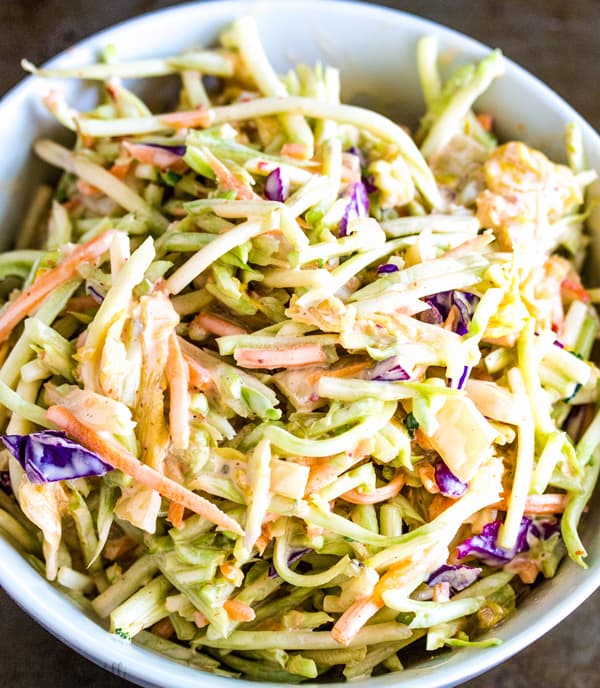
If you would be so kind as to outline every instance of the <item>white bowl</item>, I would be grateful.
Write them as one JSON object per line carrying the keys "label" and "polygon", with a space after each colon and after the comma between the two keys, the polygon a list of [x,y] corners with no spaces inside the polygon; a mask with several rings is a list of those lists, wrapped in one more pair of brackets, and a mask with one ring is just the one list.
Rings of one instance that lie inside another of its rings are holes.
{"label": "white bowl", "polygon": [[[416,73],[415,44],[426,33],[437,37],[443,50],[458,61],[480,60],[490,49],[475,41],[434,23],[410,15],[365,4],[319,0],[276,2],[230,1],[183,5],[148,14],[97,34],[49,62],[55,68],[93,62],[100,48],[114,43],[122,60],[170,54],[198,45],[210,45],[231,19],[248,12],[255,15],[269,55],[278,71],[284,71],[297,61],[312,62],[320,59],[341,68],[345,100],[374,106],[411,124],[424,111]],[[51,633],[94,662],[124,678],[144,686],[195,688],[200,684],[206,688],[255,688],[257,683],[216,677],[175,663],[110,635],[41,577],[9,544],[0,537],[0,584],[17,603]],[[563,562],[556,577],[537,586],[508,621],[493,632],[504,644],[488,649],[463,649],[432,659],[399,675],[389,674],[352,684],[357,688],[388,687],[401,682],[403,688],[439,688],[458,684],[502,662],[544,634],[580,605],[600,584],[600,507],[587,514],[582,536],[589,552],[589,570],[582,570],[570,561]],[[40,105],[40,96],[48,91],[47,82],[29,77],[0,101],[0,149],[11,153],[0,157],[0,244],[9,245],[36,184],[51,177],[51,171],[34,159],[29,147],[37,137],[51,135],[66,138]],[[566,122],[575,121],[581,129],[590,166],[600,170],[600,136],[555,93],[510,61],[505,75],[480,99],[480,108],[493,114],[501,138],[518,138],[540,148],[555,159],[563,159],[562,131]],[[92,89],[76,82],[63,82],[68,100],[83,108],[91,103]]]}

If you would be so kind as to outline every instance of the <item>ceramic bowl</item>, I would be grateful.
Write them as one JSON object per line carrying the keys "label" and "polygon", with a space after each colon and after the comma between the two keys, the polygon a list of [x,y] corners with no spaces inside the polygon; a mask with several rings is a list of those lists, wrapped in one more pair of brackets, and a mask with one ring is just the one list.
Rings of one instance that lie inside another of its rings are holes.
{"label": "ceramic bowl", "polygon": [[[122,60],[172,54],[196,46],[212,44],[226,24],[243,13],[254,14],[270,59],[280,73],[299,61],[311,63],[319,59],[341,69],[344,101],[370,106],[411,125],[425,109],[417,78],[415,48],[418,38],[427,34],[436,36],[445,55],[454,63],[481,59],[490,49],[459,33],[415,16],[366,4],[323,0],[282,0],[269,2],[222,1],[185,4],[145,15],[96,34],[51,61],[48,66],[65,67],[93,62],[101,47],[114,43]],[[0,538],[0,585],[29,614],[54,635],[97,664],[139,685],[155,688],[173,686],[180,688],[256,688],[254,682],[216,677],[176,663],[113,636],[46,581],[8,543]],[[354,688],[384,688],[401,684],[403,688],[440,688],[456,685],[504,661],[558,624],[600,585],[600,508],[592,508],[586,517],[582,535],[589,552],[587,571],[566,560],[555,578],[538,585],[522,603],[514,615],[492,633],[504,643],[488,649],[463,649],[448,653],[404,671],[353,683]],[[0,242],[5,249],[14,237],[36,184],[53,178],[50,169],[34,160],[30,144],[41,135],[67,139],[40,104],[40,96],[48,91],[48,82],[28,77],[0,101],[0,150],[11,152],[0,157]],[[562,131],[566,122],[575,121],[581,129],[590,166],[600,170],[600,136],[557,95],[519,66],[508,62],[505,76],[495,82],[478,103],[481,109],[492,113],[500,138],[520,138],[558,160],[564,158]],[[92,104],[93,88],[70,80],[61,84],[69,101],[82,109]],[[170,84],[153,81],[153,92],[165,100]]]}

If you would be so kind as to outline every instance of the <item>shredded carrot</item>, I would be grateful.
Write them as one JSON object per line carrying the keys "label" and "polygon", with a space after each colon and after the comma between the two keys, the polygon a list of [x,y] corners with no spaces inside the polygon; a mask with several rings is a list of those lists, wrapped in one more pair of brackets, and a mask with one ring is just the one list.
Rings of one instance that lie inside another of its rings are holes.
{"label": "shredded carrot", "polygon": [[579,279],[567,278],[562,281],[561,285],[561,289],[571,294],[574,299],[582,300],[585,304],[590,302],[590,295],[582,285]]}
{"label": "shredded carrot", "polygon": [[168,509],[167,518],[176,529],[180,529],[183,527],[184,523],[183,519],[185,508],[183,504],[176,502],[171,502]]}
{"label": "shredded carrot", "polygon": [[342,615],[335,624],[331,632],[332,637],[341,645],[348,645],[368,620],[378,612],[384,605],[380,596],[372,596],[370,597],[362,598],[353,603]]}
{"label": "shredded carrot", "polygon": [[231,599],[224,602],[223,607],[232,621],[247,622],[255,619],[255,613],[251,606],[240,600]]}
{"label": "shredded carrot", "polygon": [[[564,512],[568,502],[568,495],[560,493],[549,493],[551,494],[533,495],[529,495],[526,500],[524,513],[531,515],[551,515]],[[508,502],[511,497],[505,496],[502,500],[489,507],[504,511],[507,509]]]}
{"label": "shredded carrot", "polygon": [[76,183],[76,187],[79,193],[84,196],[92,196],[101,193],[99,189],[86,181],[82,179],[77,179]]}
{"label": "shredded carrot", "polygon": [[171,621],[169,617],[165,617],[152,626],[151,631],[153,634],[164,639],[168,640],[174,633],[174,628]]}
{"label": "shredded carrot", "polygon": [[309,146],[307,144],[299,143],[285,143],[280,150],[280,155],[291,158],[303,161],[310,159],[311,153]]}
{"label": "shredded carrot", "polygon": [[108,230],[83,245],[78,245],[54,268],[39,276],[31,286],[20,294],[0,315],[0,342],[5,341],[19,322],[34,311],[47,296],[51,292],[74,276],[81,263],[93,262],[109,250],[115,233],[115,230]]}
{"label": "shredded carrot", "polygon": [[267,547],[270,543],[272,538],[267,537],[263,534],[261,534],[255,543],[255,547],[259,555],[262,556]]}
{"label": "shredded carrot", "polygon": [[436,494],[433,499],[429,507],[429,518],[431,521],[452,505],[456,501],[440,494]]}
{"label": "shredded carrot", "polygon": [[355,377],[366,368],[370,367],[371,364],[367,362],[358,362],[336,369],[324,368],[313,372],[308,375],[308,380],[311,386],[316,386],[320,379],[325,376],[328,377]]}
{"label": "shredded carrot", "polygon": [[159,119],[166,124],[174,128],[195,128],[199,127],[204,128],[211,125],[212,119],[212,114],[209,110],[203,109],[198,109],[190,111],[184,111],[160,114]]}
{"label": "shredded carrot", "polygon": [[223,336],[243,334],[247,334],[247,330],[244,328],[228,320],[210,312],[200,312],[193,320],[190,326],[196,326],[202,328],[207,332],[219,336]]}
{"label": "shredded carrot", "polygon": [[505,570],[509,571],[518,575],[522,582],[526,584],[533,584],[541,570],[537,563],[524,554],[520,554],[515,557],[506,565]]}
{"label": "shredded carrot", "polygon": [[240,535],[244,533],[238,523],[209,501],[163,475],[149,466],[141,463],[138,459],[123,448],[102,437],[98,433],[82,423],[65,407],[54,405],[47,410],[46,417],[85,447],[99,455],[102,460],[170,500],[177,502],[222,528]]}
{"label": "shredded carrot", "polygon": [[362,493],[354,489],[341,495],[342,499],[353,504],[374,504],[382,502],[395,497],[403,488],[405,481],[404,473],[400,470],[393,479],[385,486],[378,488],[368,493]]}
{"label": "shredded carrot", "polygon": [[219,567],[219,569],[224,578],[229,582],[236,585],[236,586],[241,585],[244,575],[240,568],[235,563],[229,562],[223,562]]}
{"label": "shredded carrot", "polygon": [[476,117],[479,123],[484,131],[489,132],[492,130],[493,120],[493,116],[489,113],[479,113]]}
{"label": "shredded carrot", "polygon": [[377,582],[372,593],[369,597],[360,599],[350,606],[338,620],[332,630],[332,636],[341,644],[348,645],[358,632],[371,617],[384,606],[382,595],[387,590],[402,588],[409,584],[416,574],[427,566],[428,559],[435,550],[435,546],[423,550],[393,565]]}
{"label": "shredded carrot", "polygon": [[266,369],[298,367],[318,363],[326,363],[326,354],[318,344],[307,344],[289,348],[269,348],[261,349],[237,348],[233,354],[236,361],[242,367],[253,369]]}
{"label": "shredded carrot", "polygon": [[92,136],[87,135],[83,134],[80,134],[80,139],[82,144],[84,148],[91,148],[93,147],[95,142],[95,138]]}
{"label": "shredded carrot", "polygon": [[110,173],[117,178],[122,180],[126,177],[130,169],[131,165],[131,159],[123,162],[116,161],[109,170]]}
{"label": "shredded carrot", "polygon": [[347,645],[374,614],[378,612],[384,605],[382,597],[385,591],[406,586],[418,569],[427,563],[427,559],[435,548],[427,548],[395,564],[378,580],[372,594],[365,599],[358,600],[342,614],[336,623],[331,633],[336,640],[343,645]]}
{"label": "shredded carrot", "polygon": [[168,150],[144,144],[136,144],[125,141],[122,144],[128,154],[136,160],[144,164],[149,164],[164,169],[172,169],[176,171],[184,171],[187,167],[181,156],[174,153]]}
{"label": "shredded carrot", "polygon": [[77,210],[82,204],[81,199],[75,196],[70,199],[62,204],[67,212],[71,213]]}
{"label": "shredded carrot", "polygon": [[552,494],[534,495],[527,496],[525,507],[525,513],[532,515],[555,514],[564,512],[568,502],[569,498],[567,494]]}
{"label": "shredded carrot", "polygon": [[202,628],[208,626],[209,622],[207,618],[205,617],[203,613],[197,610],[194,614],[194,622],[197,627],[201,629]]}
{"label": "shredded carrot", "polygon": [[325,530],[323,527],[307,524],[306,529],[307,537],[311,538],[319,537],[325,534]]}
{"label": "shredded carrot", "polygon": [[433,465],[427,461],[424,461],[417,464],[416,468],[418,475],[422,482],[425,489],[432,494],[438,494],[440,491],[435,478],[435,469]]}
{"label": "shredded carrot", "polygon": [[190,396],[188,390],[188,367],[185,362],[174,330],[169,337],[167,362],[165,371],[169,386],[170,403],[169,414],[170,436],[175,448],[184,450],[188,448],[190,435],[189,414]]}
{"label": "shredded carrot", "polygon": [[434,448],[430,440],[419,427],[415,432],[415,439],[417,444],[423,449],[430,451],[434,451]]}
{"label": "shredded carrot", "polygon": [[196,361],[184,353],[184,360],[188,367],[189,382],[191,387],[201,390],[206,390],[210,388],[212,384],[212,378],[209,371]]}
{"label": "shredded carrot", "polygon": [[217,158],[213,154],[208,148],[202,146],[202,153],[212,170],[215,174],[220,185],[226,190],[236,192],[238,200],[257,200],[261,198],[253,192],[249,185],[240,179],[232,172]]}
{"label": "shredded carrot", "polygon": [[296,218],[296,221],[301,228],[304,229],[312,229],[312,225],[301,217],[297,217],[299,218]]}
{"label": "shredded carrot", "polygon": [[435,584],[433,590],[433,602],[446,602],[450,600],[450,587],[449,582],[446,581]]}

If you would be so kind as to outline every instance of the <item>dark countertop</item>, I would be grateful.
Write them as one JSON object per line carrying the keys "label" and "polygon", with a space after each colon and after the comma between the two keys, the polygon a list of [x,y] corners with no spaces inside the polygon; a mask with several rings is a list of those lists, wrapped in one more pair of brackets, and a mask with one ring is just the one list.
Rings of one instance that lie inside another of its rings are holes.
{"label": "dark countertop", "polygon": [[[486,0],[414,0],[410,2],[388,0],[381,3],[433,19],[499,48],[558,92],[596,128],[600,130],[600,100],[597,89],[600,59],[600,4],[595,0]],[[39,64],[82,38],[110,25],[141,13],[178,3],[168,0],[1,0],[0,5],[0,94],[14,85],[22,76],[18,61],[24,56]],[[599,684],[600,648],[600,595],[599,591],[556,629],[500,667],[466,684],[466,688],[534,688],[592,688]],[[17,688],[127,688],[130,684],[93,665],[57,641],[28,617],[0,590],[0,684]]]}

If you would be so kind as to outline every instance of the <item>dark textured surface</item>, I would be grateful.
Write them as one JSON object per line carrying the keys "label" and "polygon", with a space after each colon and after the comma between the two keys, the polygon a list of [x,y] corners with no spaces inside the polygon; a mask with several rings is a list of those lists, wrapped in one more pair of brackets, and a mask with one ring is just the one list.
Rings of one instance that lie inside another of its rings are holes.
{"label": "dark textured surface", "polygon": [[[600,101],[597,84],[600,68],[600,2],[593,0],[429,0],[402,2],[390,0],[382,3],[433,19],[502,49],[504,53],[546,82],[578,110],[596,129],[600,129]],[[19,59],[24,56],[39,64],[78,40],[114,23],[151,10],[175,4],[165,0],[0,0],[0,94],[5,92],[21,78]],[[552,632],[502,666],[466,684],[465,688],[594,688],[600,684],[600,592]],[[130,684],[99,669],[55,640],[22,612],[0,590],[0,686],[16,688],[126,688]]]}

